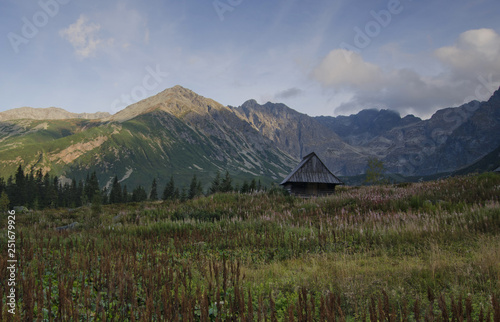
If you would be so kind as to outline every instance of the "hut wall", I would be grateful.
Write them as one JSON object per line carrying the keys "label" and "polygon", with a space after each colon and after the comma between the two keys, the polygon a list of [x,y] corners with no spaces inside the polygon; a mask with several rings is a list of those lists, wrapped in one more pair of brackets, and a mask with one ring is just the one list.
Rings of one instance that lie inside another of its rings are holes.
{"label": "hut wall", "polygon": [[285,183],[285,189],[288,190],[291,194],[299,196],[318,196],[332,194],[335,192],[335,184],[317,183]]}

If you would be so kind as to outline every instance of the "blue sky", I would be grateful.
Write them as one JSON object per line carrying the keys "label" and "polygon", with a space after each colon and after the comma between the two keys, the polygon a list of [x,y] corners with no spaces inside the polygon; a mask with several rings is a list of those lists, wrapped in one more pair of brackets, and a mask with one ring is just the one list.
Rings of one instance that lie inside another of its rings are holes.
{"label": "blue sky", "polygon": [[365,108],[388,108],[399,111],[403,116],[409,113],[428,118],[437,109],[461,104],[472,99],[486,100],[500,84],[500,0],[449,1],[387,0],[355,1],[291,0],[287,1],[213,0],[198,1],[144,0],[105,1],[87,0],[0,0],[0,111],[23,106],[40,107],[60,107],[73,112],[116,112],[129,104],[178,84],[226,105],[238,106],[248,99],[256,99],[259,103],[280,102],[308,115],[347,115]]}

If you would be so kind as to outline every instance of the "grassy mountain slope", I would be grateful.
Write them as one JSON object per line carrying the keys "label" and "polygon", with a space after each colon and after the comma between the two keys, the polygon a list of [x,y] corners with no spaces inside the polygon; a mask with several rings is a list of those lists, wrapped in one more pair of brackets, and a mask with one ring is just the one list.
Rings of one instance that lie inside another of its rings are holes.
{"label": "grassy mountain slope", "polygon": [[96,171],[102,186],[116,177],[131,188],[141,184],[148,189],[153,179],[158,179],[161,188],[173,174],[177,186],[187,186],[195,173],[206,186],[218,172],[229,171],[236,183],[255,178],[267,184],[281,180],[296,163],[294,159],[274,147],[271,141],[261,135],[247,123],[239,118],[229,109],[214,101],[200,96],[189,90],[177,86],[127,108],[113,117],[98,121],[76,119],[52,120],[10,120],[0,123],[0,176],[5,177],[13,173],[20,163],[27,172],[41,168],[45,172],[69,178],[83,179],[88,172]]}

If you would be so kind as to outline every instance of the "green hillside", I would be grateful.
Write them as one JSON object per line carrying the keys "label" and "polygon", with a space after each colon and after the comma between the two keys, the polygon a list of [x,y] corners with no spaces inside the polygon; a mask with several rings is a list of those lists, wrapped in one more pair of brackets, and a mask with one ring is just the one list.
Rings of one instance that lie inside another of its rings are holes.
{"label": "green hillside", "polygon": [[[237,131],[226,127],[222,135],[207,135],[203,131],[164,111],[154,111],[123,122],[105,122],[82,120],[57,120],[53,121],[17,120],[2,123],[0,130],[0,178],[14,174],[20,163],[27,173],[41,169],[45,173],[81,180],[89,173],[95,171],[102,186],[116,176],[131,188],[140,185],[148,188],[155,177],[161,188],[172,175],[178,186],[187,186],[195,173],[206,189],[218,171],[223,172],[228,171],[237,183],[255,178],[265,184],[279,181],[290,169],[294,162],[291,158],[280,156],[280,152],[270,146],[266,149],[256,149]],[[218,124],[210,124],[213,128]]]}

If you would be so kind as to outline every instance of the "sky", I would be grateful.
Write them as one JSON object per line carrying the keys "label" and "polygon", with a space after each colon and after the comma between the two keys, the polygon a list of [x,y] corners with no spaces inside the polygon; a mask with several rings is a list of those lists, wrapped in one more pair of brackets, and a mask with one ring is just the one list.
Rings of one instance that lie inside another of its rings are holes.
{"label": "sky", "polygon": [[0,0],[0,112],[17,107],[58,107],[77,113],[102,111],[113,114],[131,104],[178,84],[226,105],[238,106],[252,98],[262,104],[268,102],[283,103],[300,112],[310,115],[349,115],[368,108],[397,110],[402,116],[412,114],[424,118],[430,117],[437,109],[459,105],[472,100],[486,101],[500,85],[500,0],[268,0],[120,0]]}

